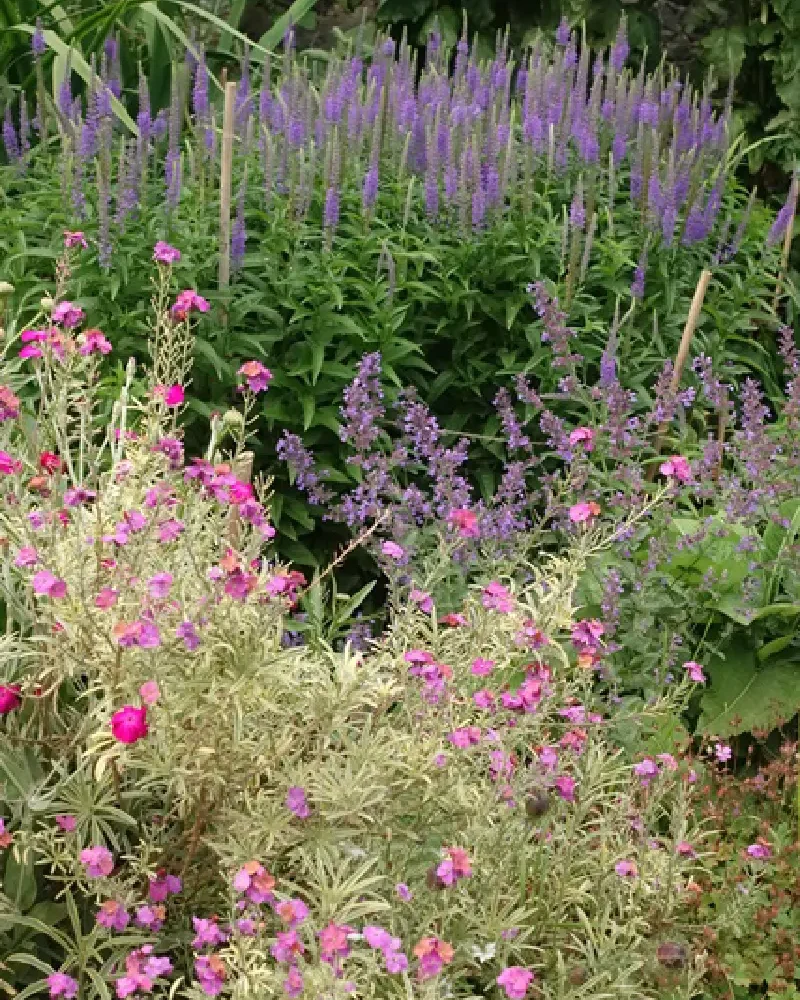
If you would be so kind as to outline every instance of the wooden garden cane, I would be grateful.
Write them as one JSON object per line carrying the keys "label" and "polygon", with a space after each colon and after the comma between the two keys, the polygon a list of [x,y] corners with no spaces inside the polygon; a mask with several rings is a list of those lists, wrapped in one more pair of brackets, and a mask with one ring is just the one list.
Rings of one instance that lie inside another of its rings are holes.
{"label": "wooden garden cane", "polygon": [[[680,386],[683,370],[688,356],[692,338],[701,312],[704,300],[712,275],[711,270],[703,269],[697,284],[681,339],[670,384],[670,392],[672,396],[676,395]],[[656,456],[648,478],[651,482],[655,478],[658,458],[661,451],[664,436],[667,429],[667,422],[662,422],[658,429],[654,445]]]}

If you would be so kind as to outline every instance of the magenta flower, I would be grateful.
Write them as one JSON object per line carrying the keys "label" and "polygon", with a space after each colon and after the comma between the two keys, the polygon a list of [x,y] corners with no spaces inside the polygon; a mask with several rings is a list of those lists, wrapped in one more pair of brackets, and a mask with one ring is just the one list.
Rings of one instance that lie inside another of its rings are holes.
{"label": "magenta flower", "polygon": [[257,360],[252,360],[243,364],[238,370],[237,374],[244,376],[248,389],[252,392],[256,394],[267,390],[269,383],[273,377],[272,372]]}
{"label": "magenta flower", "polygon": [[55,816],[56,823],[62,831],[69,833],[70,832],[74,832],[77,826],[77,821],[76,816],[59,814]]}
{"label": "magenta flower", "polygon": [[414,587],[409,594],[409,599],[419,607],[424,614],[430,614],[433,610],[433,599],[430,594]]}
{"label": "magenta flower", "polygon": [[155,879],[149,880],[148,891],[149,898],[152,902],[159,903],[165,902],[170,895],[178,895],[182,890],[182,881],[179,877],[159,869]]}
{"label": "magenta flower", "polygon": [[458,748],[463,749],[470,747],[468,746],[479,744],[481,740],[481,727],[473,726],[456,729],[448,734],[448,739],[451,744]]}
{"label": "magenta flower", "polygon": [[159,540],[163,543],[174,541],[184,532],[185,528],[183,523],[175,519],[169,519],[158,525],[158,534]]}
{"label": "magenta flower", "polygon": [[85,249],[89,246],[82,231],[64,231],[64,244],[65,248],[69,249],[78,248]]}
{"label": "magenta flower", "polygon": [[181,252],[176,248],[163,241],[157,241],[154,248],[153,259],[157,263],[169,266],[181,260]]}
{"label": "magenta flower", "polygon": [[473,700],[475,705],[480,709],[487,711],[493,710],[495,706],[495,696],[493,692],[487,689],[481,689],[473,694]]}
{"label": "magenta flower", "polygon": [[634,773],[640,778],[643,786],[646,787],[650,784],[651,780],[659,775],[659,769],[656,762],[653,758],[647,757],[635,764],[633,768]]}
{"label": "magenta flower", "polygon": [[672,478],[682,482],[689,482],[692,478],[692,471],[688,460],[684,457],[679,455],[670,457],[660,465],[659,470],[661,474],[668,478]]}
{"label": "magenta flower", "polygon": [[715,758],[722,764],[732,759],[732,749],[728,744],[716,743],[714,748]]}
{"label": "magenta flower", "polygon": [[73,1000],[77,995],[79,985],[77,980],[61,972],[56,972],[47,977],[47,982],[49,990],[49,997],[56,998],[62,997],[66,1000]]}
{"label": "magenta flower", "polygon": [[96,846],[83,849],[80,855],[80,860],[86,869],[87,876],[94,878],[101,878],[106,877],[111,874],[114,866],[113,856],[109,850],[103,846]]}
{"label": "magenta flower", "polygon": [[162,928],[166,914],[165,908],[162,906],[141,905],[136,909],[135,918],[135,923],[139,926],[153,933],[157,933]]}
{"label": "magenta flower", "polygon": [[185,321],[188,317],[189,313],[193,311],[204,313],[208,312],[210,308],[210,303],[204,298],[192,290],[184,290],[179,293],[171,310],[173,317],[179,321]]}
{"label": "magenta flower", "polygon": [[476,538],[480,537],[480,528],[477,516],[474,512],[467,509],[458,509],[450,512],[447,519],[449,524],[453,527],[462,538]]}
{"label": "magenta flower", "polygon": [[320,944],[320,958],[327,963],[336,966],[340,960],[348,955],[350,950],[348,935],[354,932],[354,928],[348,925],[341,925],[331,922],[318,933]]}
{"label": "magenta flower", "polygon": [[292,786],[288,790],[285,802],[286,808],[290,811],[297,817],[301,819],[306,819],[311,815],[311,811],[307,802],[305,790],[299,786]]}
{"label": "magenta flower", "polygon": [[306,904],[301,900],[295,898],[282,901],[275,906],[275,911],[282,921],[291,929],[298,926],[306,920],[309,914],[309,910]]}
{"label": "magenta flower", "polygon": [[195,957],[194,962],[195,973],[200,987],[207,996],[216,996],[222,991],[226,977],[226,972],[224,964],[218,956],[214,955],[207,956],[203,955]]}
{"label": "magenta flower", "polygon": [[173,580],[172,574],[166,572],[155,575],[148,580],[148,592],[153,599],[162,600],[168,596]]}
{"label": "magenta flower", "polygon": [[471,669],[471,674],[478,676],[486,676],[491,673],[495,665],[495,661],[482,658],[477,658],[472,662]]}
{"label": "magenta flower", "polygon": [[96,916],[96,922],[107,929],[120,933],[125,930],[130,921],[130,917],[125,907],[120,903],[114,900],[107,900],[101,906]]}
{"label": "magenta flower", "polygon": [[88,356],[94,353],[99,353],[105,356],[112,351],[112,344],[99,329],[92,329],[84,332],[78,337],[79,349],[79,354],[83,356]]}
{"label": "magenta flower", "polygon": [[66,582],[46,570],[42,570],[35,574],[32,581],[33,589],[36,594],[50,597],[56,599],[65,598],[67,591]]}
{"label": "magenta flower", "polygon": [[508,1000],[523,1000],[534,978],[534,973],[524,967],[516,966],[510,966],[505,968],[497,978],[496,982],[505,992]]}
{"label": "magenta flower", "polygon": [[615,864],[615,871],[618,876],[625,878],[634,878],[638,876],[638,867],[635,861],[627,859],[625,859]]}
{"label": "magenta flower", "polygon": [[561,775],[555,779],[553,785],[558,795],[564,800],[571,803],[575,801],[576,780],[572,777],[567,775]]}
{"label": "magenta flower", "polygon": [[29,568],[35,565],[38,561],[38,553],[34,547],[26,546],[19,549],[14,561],[15,566],[22,568]]}
{"label": "magenta flower", "polygon": [[414,954],[418,960],[418,978],[423,981],[433,978],[439,974],[444,966],[449,964],[453,960],[455,952],[451,944],[436,937],[422,938],[414,948]]}
{"label": "magenta flower", "polygon": [[471,877],[472,873],[471,863],[466,850],[456,847],[450,847],[445,850],[446,857],[436,868],[436,874],[440,883],[448,887],[452,886],[462,878]]}
{"label": "magenta flower", "polygon": [[758,860],[769,860],[772,855],[772,851],[769,845],[762,841],[749,845],[746,849],[746,854],[751,858]]}
{"label": "magenta flower", "polygon": [[305,949],[303,943],[294,929],[277,933],[275,943],[271,946],[270,951],[273,957],[279,962],[294,962],[296,956],[303,954]]}
{"label": "magenta flower", "polygon": [[397,561],[403,559],[406,553],[402,547],[393,541],[384,541],[381,546],[381,552],[387,557]]}
{"label": "magenta flower", "polygon": [[192,922],[195,935],[191,943],[193,950],[199,950],[206,946],[210,947],[214,947],[227,941],[228,935],[220,929],[216,919],[206,919],[192,916]]}
{"label": "magenta flower", "polygon": [[19,685],[0,685],[0,716],[6,715],[20,707],[21,704],[20,689]]}
{"label": "magenta flower", "polygon": [[598,504],[594,502],[586,502],[573,505],[569,509],[569,519],[575,524],[585,523],[589,524],[600,514],[601,510]]}
{"label": "magenta flower", "polygon": [[706,683],[706,677],[703,671],[702,665],[694,661],[688,661],[684,664],[684,668],[690,680],[695,683],[702,684]]}
{"label": "magenta flower", "polygon": [[397,974],[407,971],[409,964],[407,956],[403,952],[390,950],[384,951],[386,971],[391,974]]}
{"label": "magenta flower", "polygon": [[677,855],[681,857],[692,859],[697,858],[697,853],[693,846],[688,842],[682,840],[677,843],[675,849]]}
{"label": "magenta flower", "polygon": [[55,306],[52,313],[52,321],[63,326],[67,329],[78,327],[85,317],[84,311],[78,306],[68,301],[63,301]]}
{"label": "magenta flower", "polygon": [[164,395],[165,404],[169,407],[175,407],[183,404],[185,397],[185,392],[182,386],[177,384],[175,384],[166,388]]}
{"label": "magenta flower", "polygon": [[488,610],[494,610],[504,614],[510,613],[514,607],[514,603],[510,593],[507,588],[502,585],[497,581],[491,581],[482,591],[482,604]]}
{"label": "magenta flower", "polygon": [[252,860],[237,871],[233,880],[233,887],[240,893],[245,893],[250,902],[258,905],[267,902],[274,902],[274,897],[272,891],[276,883],[275,878],[258,861]]}
{"label": "magenta flower", "polygon": [[124,744],[134,744],[148,735],[149,729],[146,716],[147,710],[145,706],[139,708],[129,705],[125,705],[114,714],[111,719],[111,728],[115,739]]}
{"label": "magenta flower", "polygon": [[0,423],[15,419],[19,416],[20,408],[20,399],[6,386],[0,385]]}
{"label": "magenta flower", "polygon": [[569,433],[569,444],[573,447],[579,444],[583,444],[585,452],[592,452],[594,444],[594,431],[588,427],[580,427]]}
{"label": "magenta flower", "polygon": [[297,966],[291,966],[283,983],[283,989],[287,996],[291,998],[295,998],[301,995],[304,990],[304,982],[301,974]]}

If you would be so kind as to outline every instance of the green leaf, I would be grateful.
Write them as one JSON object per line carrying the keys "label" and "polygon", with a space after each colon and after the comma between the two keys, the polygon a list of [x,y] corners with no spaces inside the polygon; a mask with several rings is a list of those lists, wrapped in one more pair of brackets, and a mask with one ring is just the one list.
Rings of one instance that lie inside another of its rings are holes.
{"label": "green leaf", "polygon": [[29,851],[24,854],[25,861],[17,858],[18,851],[10,851],[7,856],[3,884],[3,891],[15,904],[20,913],[26,913],[33,905],[36,899],[37,890],[33,852]]}
{"label": "green leaf", "polygon": [[726,660],[716,658],[708,667],[710,687],[703,696],[700,729],[706,735],[724,737],[760,729],[771,730],[794,715],[800,708],[800,664],[792,662],[769,663],[758,670],[756,664],[756,657],[751,649],[726,650]]}

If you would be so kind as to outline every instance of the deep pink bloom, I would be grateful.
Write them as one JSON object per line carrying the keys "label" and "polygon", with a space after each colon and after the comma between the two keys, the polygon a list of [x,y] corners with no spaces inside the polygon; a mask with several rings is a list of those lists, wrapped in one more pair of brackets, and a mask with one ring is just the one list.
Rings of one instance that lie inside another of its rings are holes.
{"label": "deep pink bloom", "polygon": [[38,595],[42,595],[57,599],[65,597],[67,592],[66,582],[46,570],[42,570],[35,574],[32,581],[34,592]]}
{"label": "deep pink bloom", "polygon": [[56,972],[47,977],[47,982],[49,990],[49,997],[56,998],[62,997],[66,1000],[73,1000],[77,995],[79,985],[77,980],[61,972]]}
{"label": "deep pink bloom", "polygon": [[448,516],[448,522],[452,527],[456,529],[459,535],[464,538],[476,538],[480,537],[480,529],[477,516],[474,512],[467,509],[458,509],[450,512]]}
{"label": "deep pink bloom", "polygon": [[195,973],[200,987],[207,996],[216,996],[222,991],[226,977],[226,971],[223,961],[216,955],[202,955],[195,957],[194,962]]}
{"label": "deep pink bloom", "polygon": [[130,921],[130,917],[125,907],[120,903],[114,900],[106,900],[101,906],[96,916],[96,922],[107,929],[116,931],[120,933],[125,930]]}
{"label": "deep pink bloom", "polygon": [[175,519],[169,519],[159,524],[158,531],[159,541],[166,543],[176,540],[185,530],[185,526],[182,522]]}
{"label": "deep pink bloom", "polygon": [[79,347],[79,353],[83,356],[88,356],[96,352],[105,356],[111,352],[112,348],[112,344],[99,329],[92,329],[86,331],[80,335],[78,339]]}
{"label": "deep pink bloom", "polygon": [[169,896],[179,894],[182,890],[182,883],[181,878],[163,870],[159,870],[155,879],[149,880],[148,891],[149,898],[152,902],[159,903],[166,901]]}
{"label": "deep pink bloom", "polygon": [[638,867],[635,861],[627,859],[618,862],[615,866],[615,871],[618,876],[626,878],[634,878],[638,876]]}
{"label": "deep pink bloom", "polygon": [[206,946],[214,947],[227,941],[228,936],[225,932],[221,930],[215,918],[208,919],[192,916],[192,922],[195,935],[191,943],[193,949],[198,950]]}
{"label": "deep pink bloom", "polygon": [[292,929],[302,923],[307,919],[309,912],[307,905],[301,900],[293,898],[278,903],[275,907],[275,911],[282,921]]}
{"label": "deep pink bloom", "polygon": [[411,902],[413,898],[413,894],[407,884],[403,883],[398,883],[395,887],[395,891],[400,899],[404,902]]}
{"label": "deep pink bloom", "polygon": [[183,404],[185,397],[185,391],[181,385],[175,384],[166,388],[164,395],[165,404],[170,407],[179,406]]}
{"label": "deep pink bloom", "polygon": [[558,795],[567,802],[574,802],[575,798],[576,781],[573,777],[566,775],[561,775],[554,780],[554,787]]}
{"label": "deep pink bloom", "polygon": [[305,949],[302,941],[295,930],[291,930],[277,933],[275,943],[271,946],[270,951],[273,957],[279,962],[293,962],[296,956],[303,954]]}
{"label": "deep pink bloom", "polygon": [[729,761],[732,757],[732,749],[728,744],[716,743],[714,750],[716,759],[722,763]]}
{"label": "deep pink bloom", "polygon": [[19,685],[0,685],[0,716],[3,716],[19,708],[21,704],[20,689]]}
{"label": "deep pink bloom", "polygon": [[138,708],[131,705],[126,705],[113,714],[111,721],[111,728],[115,739],[124,744],[133,744],[147,736],[149,730],[146,717],[147,711],[145,706]]}
{"label": "deep pink bloom", "polygon": [[474,726],[470,726],[457,729],[448,734],[448,739],[451,744],[460,749],[464,749],[472,745],[480,744],[481,738],[481,731],[480,727]]}
{"label": "deep pink bloom", "polygon": [[312,814],[306,798],[305,790],[299,786],[292,786],[288,790],[285,802],[286,807],[297,817],[301,819],[306,819]]}
{"label": "deep pink bloom", "polygon": [[91,877],[96,878],[106,877],[111,874],[114,866],[113,856],[109,850],[103,846],[96,846],[83,849],[80,855],[80,861],[85,866],[87,874]]}
{"label": "deep pink bloom", "polygon": [[258,861],[252,860],[239,869],[233,879],[233,887],[240,893],[244,893],[251,902],[257,905],[274,901],[273,890],[276,883],[275,878]]}
{"label": "deep pink bloom", "polygon": [[470,860],[466,851],[462,848],[452,847],[446,849],[446,858],[436,867],[436,874],[440,882],[449,888],[462,878],[471,877],[472,871]]}
{"label": "deep pink bloom", "polygon": [[684,456],[677,455],[669,458],[659,466],[659,470],[664,477],[673,478],[681,482],[689,482],[692,478],[692,471],[688,460]]}
{"label": "deep pink bloom", "polygon": [[702,665],[694,661],[688,661],[684,664],[684,668],[690,680],[695,683],[702,684],[706,683],[706,677],[703,671]]}
{"label": "deep pink bloom", "polygon": [[514,606],[514,602],[508,589],[502,585],[497,581],[492,581],[482,590],[482,603],[485,608],[489,610],[494,610],[506,614],[511,612]]}
{"label": "deep pink bloom", "polygon": [[697,853],[693,846],[688,842],[682,840],[677,843],[675,849],[676,853],[681,857],[693,859],[697,857]]}
{"label": "deep pink bloom", "polygon": [[472,662],[471,669],[471,674],[478,676],[485,676],[491,673],[495,665],[495,661],[482,658],[477,658]]}
{"label": "deep pink bloom", "polygon": [[256,394],[267,390],[269,383],[273,377],[272,372],[260,362],[256,360],[252,360],[243,364],[238,370],[237,374],[244,376],[248,389],[252,392]]}
{"label": "deep pink bloom", "polygon": [[157,241],[154,248],[153,259],[155,262],[169,266],[181,260],[181,252],[176,248],[163,241]]}
{"label": "deep pink bloom", "polygon": [[350,950],[348,935],[354,932],[354,928],[348,925],[341,925],[331,922],[318,933],[320,944],[320,956],[322,960],[332,965],[336,965],[339,960],[347,956]]}
{"label": "deep pink bloom", "polygon": [[77,247],[83,249],[87,248],[88,244],[82,231],[64,231],[64,244],[65,248],[70,249]]}
{"label": "deep pink bloom", "polygon": [[78,327],[85,317],[84,311],[78,306],[68,301],[62,301],[55,306],[52,313],[52,321],[63,326],[67,329]]}
{"label": "deep pink bloom", "polygon": [[496,982],[505,992],[509,1000],[523,1000],[534,978],[534,973],[522,966],[510,966],[505,968],[497,978]]}
{"label": "deep pink bloom", "polygon": [[55,820],[60,829],[65,832],[74,832],[77,826],[76,816],[59,814],[60,815],[56,815]]}
{"label": "deep pink bloom", "polygon": [[594,444],[594,431],[588,427],[580,427],[569,433],[569,444],[574,447],[576,444],[582,443],[586,452],[592,452]]}
{"label": "deep pink bloom", "polygon": [[103,588],[96,596],[94,602],[96,607],[104,609],[113,607],[117,602],[119,595],[119,591],[113,588]]}
{"label": "deep pink bloom", "polygon": [[286,978],[283,983],[283,988],[286,995],[292,998],[296,998],[302,994],[304,990],[304,982],[301,974],[297,966],[292,965],[289,969]]}
{"label": "deep pink bloom", "polygon": [[161,906],[142,905],[137,908],[135,915],[135,921],[137,925],[156,934],[162,928],[166,914],[165,908]]}
{"label": "deep pink bloom", "polygon": [[493,692],[487,689],[481,689],[473,694],[473,700],[475,705],[480,709],[490,711],[494,709],[495,703],[495,696]]}
{"label": "deep pink bloom", "polygon": [[162,600],[168,596],[173,580],[173,575],[167,572],[163,572],[155,575],[148,580],[148,592],[153,599]]}
{"label": "deep pink bloom", "polygon": [[767,860],[771,858],[772,854],[771,847],[762,841],[749,845],[746,850],[746,854],[751,858],[758,860]]}
{"label": "deep pink bloom", "polygon": [[184,290],[177,295],[176,300],[171,310],[175,319],[179,321],[183,321],[187,319],[190,312],[195,311],[206,313],[210,308],[210,304],[206,299],[199,295],[193,290]]}
{"label": "deep pink bloom", "polygon": [[569,509],[569,518],[574,523],[589,523],[600,514],[601,510],[598,504],[594,502],[585,502],[573,505]]}
{"label": "deep pink bloom", "polygon": [[21,471],[22,467],[22,462],[12,457],[11,455],[4,451],[0,450],[0,473],[7,475],[15,474]]}

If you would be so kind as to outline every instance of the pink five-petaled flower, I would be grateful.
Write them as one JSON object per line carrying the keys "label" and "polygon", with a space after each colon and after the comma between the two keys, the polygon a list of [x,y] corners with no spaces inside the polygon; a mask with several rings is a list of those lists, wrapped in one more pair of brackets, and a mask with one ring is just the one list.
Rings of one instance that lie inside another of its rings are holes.
{"label": "pink five-petaled flower", "polygon": [[584,523],[589,523],[600,514],[601,509],[597,502],[584,502],[573,505],[569,508],[569,518],[572,522],[577,524]]}
{"label": "pink five-petaled flower", "polygon": [[398,544],[389,540],[382,542],[381,549],[382,554],[393,560],[398,561],[404,558],[405,554],[405,550]]}
{"label": "pink five-petaled flower", "polygon": [[7,475],[16,474],[22,470],[22,462],[14,458],[5,451],[0,450],[0,473]]}
{"label": "pink five-petaled flower", "polygon": [[20,399],[6,386],[0,385],[0,423],[10,420],[14,420],[19,416],[20,408]]}
{"label": "pink five-petaled flower", "polygon": [[33,589],[36,594],[50,597],[56,599],[62,598],[66,596],[67,591],[66,582],[46,570],[35,573],[32,581]]}
{"label": "pink five-petaled flower", "polygon": [[178,384],[174,384],[164,389],[164,402],[169,407],[174,407],[182,405],[185,399],[185,392],[182,386]]}
{"label": "pink five-petaled flower", "polygon": [[285,802],[286,808],[290,811],[297,817],[301,819],[306,819],[312,814],[306,798],[305,790],[300,786],[292,786],[288,789]]}
{"label": "pink five-petaled flower", "polygon": [[500,613],[507,614],[513,610],[514,602],[508,589],[502,585],[497,581],[491,581],[482,591],[482,604],[488,610],[494,610]]}
{"label": "pink five-petaled flower", "polygon": [[155,245],[152,259],[157,263],[169,266],[181,260],[181,254],[179,250],[164,241],[158,240]]}
{"label": "pink five-petaled flower", "polygon": [[115,606],[119,596],[119,591],[113,588],[106,587],[99,591],[94,600],[95,606],[102,609],[107,609]]}
{"label": "pink five-petaled flower", "polygon": [[676,455],[669,458],[659,466],[659,470],[661,474],[668,478],[676,479],[681,482],[689,482],[692,478],[692,471],[688,460],[684,456]]}
{"label": "pink five-petaled flower", "polygon": [[625,878],[634,878],[638,876],[638,867],[635,861],[627,859],[619,861],[615,866],[615,871],[618,876]]}
{"label": "pink five-petaled flower", "polygon": [[76,816],[60,814],[55,816],[56,823],[62,831],[69,833],[70,832],[74,832],[77,826],[77,821]]}
{"label": "pink five-petaled flower", "polygon": [[279,962],[295,962],[295,956],[303,954],[305,949],[302,941],[295,930],[289,930],[276,933],[276,940],[271,947],[270,951],[274,959]]}
{"label": "pink five-petaled flower", "polygon": [[236,374],[244,376],[248,389],[255,394],[266,391],[273,376],[272,372],[260,362],[256,360],[251,360],[241,365]]}
{"label": "pink five-petaled flower", "polygon": [[571,803],[575,801],[576,779],[568,775],[561,775],[555,779],[553,784],[557,794],[565,801]]}
{"label": "pink five-petaled flower", "polygon": [[421,981],[433,978],[439,974],[443,967],[451,962],[455,954],[452,945],[436,937],[427,937],[420,940],[414,948],[414,955],[419,959],[418,976]]}
{"label": "pink five-petaled flower", "polygon": [[451,527],[453,527],[462,538],[476,538],[480,537],[480,528],[477,516],[474,512],[467,509],[457,509],[450,512],[447,519]]}
{"label": "pink five-petaled flower", "polygon": [[62,997],[66,1000],[73,1000],[77,996],[79,985],[78,981],[66,974],[58,972],[47,977],[47,982],[49,990],[49,996],[52,998],[58,998]]}
{"label": "pink five-petaled flower", "polygon": [[771,858],[772,854],[771,847],[764,841],[760,839],[756,843],[749,845],[746,849],[747,856],[753,859],[760,860],[767,860]]}
{"label": "pink five-petaled flower", "polygon": [[505,968],[497,978],[496,982],[505,992],[509,1000],[523,1000],[534,978],[534,972],[520,966],[510,966]]}
{"label": "pink five-petaled flower", "polygon": [[68,249],[78,248],[85,249],[89,246],[82,231],[64,231],[64,247]]}
{"label": "pink five-petaled flower", "polygon": [[701,664],[695,661],[688,661],[684,664],[684,668],[690,680],[695,683],[703,684],[707,681]]}
{"label": "pink five-petaled flower", "polygon": [[177,295],[176,300],[171,310],[173,317],[179,321],[184,321],[188,318],[188,314],[193,311],[204,313],[208,312],[210,308],[210,304],[206,299],[199,295],[193,290],[183,290]]}
{"label": "pink five-petaled flower", "polygon": [[82,850],[80,856],[80,860],[86,869],[87,876],[94,878],[101,878],[106,877],[111,874],[114,866],[113,856],[109,850],[103,846],[94,846]]}
{"label": "pink five-petaled flower", "polygon": [[99,353],[105,356],[110,353],[112,349],[112,345],[100,329],[95,328],[84,331],[78,338],[80,356],[89,356],[94,353]]}
{"label": "pink five-petaled flower", "polygon": [[594,444],[594,431],[588,427],[582,426],[572,431],[569,435],[569,444],[574,447],[578,444],[583,444],[585,452],[592,452]]}
{"label": "pink five-petaled flower", "polygon": [[472,870],[469,857],[465,849],[455,847],[446,848],[446,858],[436,867],[436,875],[440,883],[449,888],[462,878],[472,877]]}
{"label": "pink five-petaled flower", "polygon": [[656,762],[653,758],[647,757],[635,764],[633,768],[634,773],[640,778],[643,787],[647,787],[650,784],[651,780],[659,775],[659,769]]}
{"label": "pink five-petaled flower", "polygon": [[283,983],[283,989],[287,996],[291,998],[299,997],[304,992],[304,982],[301,974],[297,966],[291,966]]}
{"label": "pink five-petaled flower", "polygon": [[275,911],[282,921],[290,927],[288,928],[293,928],[304,922],[307,918],[309,914],[309,910],[306,904],[300,899],[291,898],[287,900],[282,901],[275,906]]}
{"label": "pink five-petaled flower", "polygon": [[114,738],[123,744],[133,744],[147,736],[149,729],[146,716],[147,710],[145,706],[138,708],[131,705],[126,705],[113,714],[111,721],[111,727]]}
{"label": "pink five-petaled flower", "polygon": [[3,716],[19,708],[21,704],[20,689],[19,685],[0,685],[0,716]]}
{"label": "pink five-petaled flower", "polygon": [[398,883],[395,887],[395,891],[401,901],[406,902],[411,902],[413,899],[413,894],[412,892],[406,883]]}
{"label": "pink five-petaled flower", "polygon": [[52,313],[52,321],[63,326],[67,329],[77,327],[85,317],[85,313],[80,307],[69,301],[62,301],[55,306]]}
{"label": "pink five-petaled flower", "polygon": [[714,748],[715,758],[722,764],[732,759],[732,749],[728,744],[716,743]]}
{"label": "pink five-petaled flower", "polygon": [[160,690],[158,684],[155,680],[145,681],[140,687],[139,692],[141,698],[145,705],[152,706],[156,704],[160,697]]}

